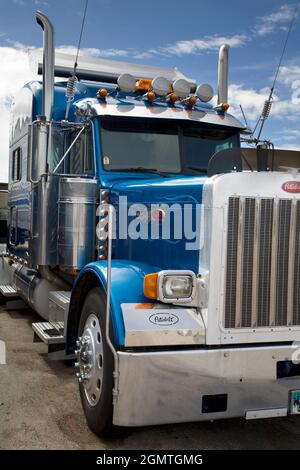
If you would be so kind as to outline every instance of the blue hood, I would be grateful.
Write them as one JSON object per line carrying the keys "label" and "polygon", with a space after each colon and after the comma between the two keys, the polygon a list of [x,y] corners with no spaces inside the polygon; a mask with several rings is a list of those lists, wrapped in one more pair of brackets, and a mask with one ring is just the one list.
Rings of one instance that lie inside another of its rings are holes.
{"label": "blue hood", "polygon": [[[166,204],[170,206],[176,204],[182,207],[187,203],[192,210],[193,230],[198,232],[197,237],[199,241],[200,222],[198,213],[198,222],[197,224],[196,211],[197,205],[202,203],[203,186],[207,178],[196,176],[185,176],[163,177],[155,174],[145,178],[145,175],[138,179],[135,174],[132,179],[128,179],[129,174],[122,176],[118,173],[118,177],[108,184],[110,191],[110,201],[120,215],[119,198],[126,196],[128,205],[137,204],[143,204],[147,206],[149,213],[151,204]],[[149,229],[147,239],[132,240],[129,236],[126,240],[120,240],[118,226],[117,231],[118,243],[114,243],[114,258],[121,259],[137,260],[155,266],[160,269],[191,269],[198,274],[199,268],[199,242],[193,244],[198,250],[188,250],[186,244],[196,240],[186,238],[183,225],[183,237],[179,239],[174,236],[174,218],[171,214],[170,221],[170,239],[163,239],[161,230],[158,238],[152,239],[150,235],[150,224],[148,220],[144,223]],[[129,224],[136,217],[128,217]]]}

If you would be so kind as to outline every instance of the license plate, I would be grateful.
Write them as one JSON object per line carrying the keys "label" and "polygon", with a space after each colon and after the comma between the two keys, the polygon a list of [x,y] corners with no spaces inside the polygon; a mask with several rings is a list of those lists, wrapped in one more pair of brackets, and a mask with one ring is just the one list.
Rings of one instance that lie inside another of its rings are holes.
{"label": "license plate", "polygon": [[300,390],[292,390],[290,393],[290,414],[297,415],[295,414],[300,414]]}

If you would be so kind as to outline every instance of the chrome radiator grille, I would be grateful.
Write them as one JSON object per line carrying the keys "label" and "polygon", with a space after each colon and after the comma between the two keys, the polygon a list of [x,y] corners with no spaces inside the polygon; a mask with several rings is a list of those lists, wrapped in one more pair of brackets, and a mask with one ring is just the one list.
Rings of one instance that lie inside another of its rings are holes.
{"label": "chrome radiator grille", "polygon": [[225,297],[225,328],[244,328],[300,325],[300,201],[289,199],[255,198],[246,197],[230,197],[228,207],[228,222]]}

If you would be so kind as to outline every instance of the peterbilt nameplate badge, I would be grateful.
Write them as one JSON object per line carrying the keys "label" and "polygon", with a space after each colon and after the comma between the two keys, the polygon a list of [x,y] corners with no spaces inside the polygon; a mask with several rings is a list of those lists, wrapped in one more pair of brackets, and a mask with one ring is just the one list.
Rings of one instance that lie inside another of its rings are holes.
{"label": "peterbilt nameplate badge", "polygon": [[290,181],[283,183],[282,188],[285,192],[294,193],[300,193],[300,182],[298,181]]}

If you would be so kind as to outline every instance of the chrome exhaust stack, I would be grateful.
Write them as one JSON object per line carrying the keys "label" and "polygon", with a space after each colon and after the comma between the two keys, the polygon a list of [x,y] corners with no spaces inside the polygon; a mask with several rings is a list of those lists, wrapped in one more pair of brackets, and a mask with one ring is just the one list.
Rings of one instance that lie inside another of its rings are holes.
{"label": "chrome exhaust stack", "polygon": [[229,53],[230,45],[225,44],[220,47],[219,53],[218,74],[218,105],[228,102],[228,71]]}
{"label": "chrome exhaust stack", "polygon": [[[56,200],[58,188],[58,177],[49,175],[51,151],[51,119],[53,118],[54,96],[54,65],[55,61],[54,36],[54,27],[46,15],[37,10],[36,17],[37,22],[43,30],[43,80],[42,105],[41,116],[38,116],[37,121],[32,128],[32,134],[31,138],[35,145],[35,153],[32,157],[35,172],[34,179],[32,179],[32,212],[31,217],[33,238],[32,236],[31,259],[36,266],[52,266],[56,265],[57,251],[56,240],[57,234],[55,230],[57,219]],[[38,206],[38,210],[34,211],[34,204]]]}
{"label": "chrome exhaust stack", "polygon": [[55,60],[54,37],[54,28],[52,24],[45,14],[37,10],[36,17],[37,22],[43,30],[43,99],[43,110],[42,114],[45,116],[47,121],[50,121],[52,114],[54,98],[54,66]]}

